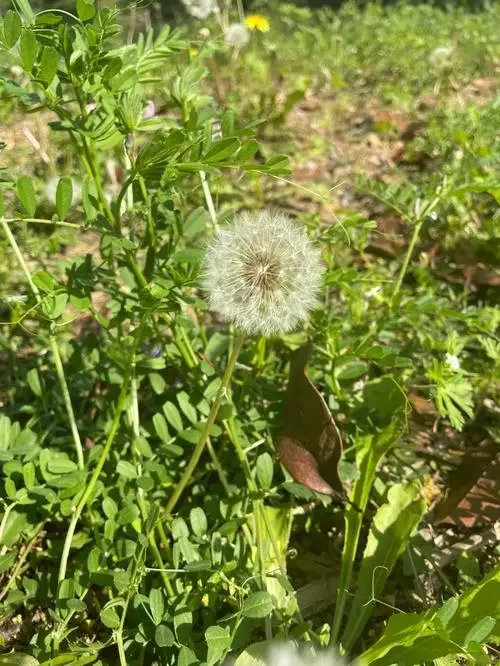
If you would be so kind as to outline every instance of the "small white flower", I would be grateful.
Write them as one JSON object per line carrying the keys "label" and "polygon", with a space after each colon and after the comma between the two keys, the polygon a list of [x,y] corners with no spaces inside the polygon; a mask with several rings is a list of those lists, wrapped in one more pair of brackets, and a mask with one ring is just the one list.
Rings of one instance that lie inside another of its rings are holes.
{"label": "small white flower", "polygon": [[182,0],[186,10],[190,15],[196,18],[202,19],[206,19],[210,14],[214,12],[215,8],[214,0]]}
{"label": "small white flower", "polygon": [[11,295],[13,296],[8,296],[5,298],[5,302],[8,303],[25,302],[29,298],[25,295]]}
{"label": "small white flower", "polygon": [[455,372],[459,370],[461,366],[459,358],[455,355],[448,352],[447,352],[445,356],[446,360],[446,363],[451,370]]}
{"label": "small white flower", "polygon": [[354,383],[352,388],[354,392],[361,391],[364,387],[366,383],[367,382],[363,379],[360,379]]}
{"label": "small white flower", "polygon": [[313,244],[303,228],[278,211],[263,211],[256,214],[241,214],[235,217],[232,225],[219,231],[207,250],[204,269],[203,286],[208,296],[209,307],[237,328],[249,334],[272,335],[293,330],[299,322],[306,319],[310,310],[316,305],[323,271],[320,260],[320,252]]}
{"label": "small white flower", "polygon": [[9,73],[10,73],[12,77],[17,78],[21,77],[24,73],[24,72],[23,68],[17,65],[14,65],[9,68]]}
{"label": "small white flower", "polygon": [[202,27],[198,32],[199,36],[203,39],[205,39],[205,40],[209,38],[211,34],[210,29],[206,27]]}
{"label": "small white flower", "polygon": [[366,292],[365,291],[364,297],[366,300],[370,300],[374,297],[378,296],[381,292],[383,288],[379,285],[372,288]]}
{"label": "small white flower", "polygon": [[250,35],[249,31],[246,26],[240,23],[231,23],[225,32],[225,41],[230,45],[236,48],[241,48],[247,45],[250,39]]}
{"label": "small white flower", "polygon": [[154,117],[156,113],[156,108],[154,103],[152,99],[148,99],[145,107],[143,111],[143,119],[149,119]]}
{"label": "small white flower", "polygon": [[212,137],[211,137],[213,142],[217,141],[223,138],[222,129],[222,125],[220,120],[217,119],[213,121],[212,126]]}
{"label": "small white flower", "polygon": [[450,58],[453,52],[453,48],[449,46],[445,46],[441,47],[438,47],[432,51],[429,57],[429,61],[430,65],[439,69],[443,69],[450,64]]}

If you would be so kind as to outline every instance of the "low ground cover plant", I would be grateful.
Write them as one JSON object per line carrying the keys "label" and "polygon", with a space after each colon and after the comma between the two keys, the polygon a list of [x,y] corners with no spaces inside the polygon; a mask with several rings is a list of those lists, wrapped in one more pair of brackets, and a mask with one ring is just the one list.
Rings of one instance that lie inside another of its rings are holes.
{"label": "low ground cover plant", "polygon": [[[403,4],[387,9],[375,3],[316,13],[287,4],[271,12],[265,2],[245,13],[242,3],[185,0],[181,27],[147,26],[149,7],[121,9],[88,0],[42,10],[19,0],[0,19],[2,114],[0,217],[2,252],[0,438],[2,497],[0,525],[0,664],[208,664],[410,664],[494,663],[500,640],[500,572],[493,524],[499,519],[496,476],[500,351],[497,304],[499,215],[498,58],[497,7],[474,13]],[[12,150],[18,118],[37,159]],[[408,27],[432,25],[428,36]]]}

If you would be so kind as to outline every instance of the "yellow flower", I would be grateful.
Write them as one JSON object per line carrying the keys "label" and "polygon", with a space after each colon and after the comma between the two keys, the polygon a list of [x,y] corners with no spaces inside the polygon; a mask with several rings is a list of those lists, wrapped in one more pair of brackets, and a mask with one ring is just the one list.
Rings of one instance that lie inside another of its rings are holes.
{"label": "yellow flower", "polygon": [[270,29],[269,21],[265,16],[261,15],[249,15],[245,20],[245,25],[251,30],[257,30],[261,32],[268,32]]}
{"label": "yellow flower", "polygon": [[198,53],[198,49],[194,48],[190,48],[189,51],[190,56],[193,57],[197,55]]}

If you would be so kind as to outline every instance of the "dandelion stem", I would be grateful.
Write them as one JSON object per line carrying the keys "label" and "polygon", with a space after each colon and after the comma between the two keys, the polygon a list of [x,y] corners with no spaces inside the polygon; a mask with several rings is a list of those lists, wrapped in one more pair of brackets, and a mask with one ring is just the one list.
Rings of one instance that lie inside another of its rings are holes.
{"label": "dandelion stem", "polygon": [[183,474],[169,500],[166,506],[163,517],[164,519],[171,514],[181,496],[190,480],[192,475],[203,452],[212,427],[215,421],[223,399],[229,386],[235,366],[245,338],[244,334],[239,333],[236,338],[232,352],[229,358],[223,378],[218,390],[199,440],[185,469]]}
{"label": "dandelion stem", "polygon": [[244,23],[245,17],[244,11],[243,4],[242,0],[237,0],[237,6],[239,18],[240,23]]}

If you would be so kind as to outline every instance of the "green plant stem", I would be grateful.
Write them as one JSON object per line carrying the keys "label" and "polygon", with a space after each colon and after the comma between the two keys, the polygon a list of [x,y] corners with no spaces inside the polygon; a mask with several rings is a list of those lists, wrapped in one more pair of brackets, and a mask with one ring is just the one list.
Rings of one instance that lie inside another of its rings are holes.
{"label": "green plant stem", "polygon": [[169,500],[164,511],[163,518],[169,517],[190,480],[204,449],[210,433],[210,430],[216,419],[220,406],[229,386],[238,356],[240,352],[245,338],[244,334],[238,333],[236,339],[232,352],[229,358],[223,378],[218,390],[213,404],[211,408],[206,422],[198,442],[186,467],[183,474]]}
{"label": "green plant stem", "polygon": [[18,502],[14,501],[13,503],[7,506],[6,506],[2,520],[0,524],[0,547],[2,544],[3,536],[7,522],[9,516],[11,512],[18,503]]}
{"label": "green plant stem", "polygon": [[125,653],[125,649],[123,641],[123,631],[127,612],[131,597],[135,592],[135,586],[139,571],[144,561],[145,546],[142,546],[138,556],[136,559],[134,569],[130,580],[130,584],[128,590],[128,594],[124,604],[119,626],[116,630],[116,638],[120,662],[120,666],[127,666],[127,662]]}
{"label": "green plant stem", "polygon": [[[140,435],[140,421],[136,369],[136,356],[134,351],[132,362],[131,392],[132,402],[131,408],[132,416],[132,427],[133,431],[132,450],[135,459],[137,472],[139,477],[142,475],[142,466],[140,462],[140,454],[137,448],[137,441]],[[154,535],[154,531],[151,531],[148,536],[149,546],[157,566],[160,570],[164,585],[169,597],[174,596],[174,592],[164,566],[163,560]],[[143,525],[147,525],[148,509],[143,489],[139,487],[137,496],[142,518]]]}
{"label": "green plant stem", "polygon": [[221,463],[213,446],[210,439],[208,437],[206,446],[211,459],[220,481],[220,482],[229,498],[232,494],[231,489],[226,475]]}
{"label": "green plant stem", "polygon": [[[59,570],[58,581],[60,583],[65,579],[69,554],[74,533],[82,512],[92,494],[105,463],[119,428],[121,416],[124,408],[128,392],[132,369],[130,364],[125,375],[117,403],[114,416],[109,433],[98,460],[97,464],[89,481],[73,513],[66,535],[61,558]],[[138,328],[136,332],[132,353],[134,355],[140,340],[143,327],[143,322]]]}
{"label": "green plant stem", "polygon": [[[121,622],[119,627],[116,631],[116,639],[119,657],[120,665],[123,666],[127,666],[126,656],[125,651],[123,640],[123,628]],[[125,617],[128,604],[127,602],[127,606],[123,607],[122,617]]]}
{"label": "green plant stem", "polygon": [[[59,348],[54,333],[52,325],[49,331],[50,344],[57,376],[61,390],[66,411],[70,426],[77,455],[78,465],[80,470],[84,470],[84,460],[83,449],[68,388]],[[33,281],[30,271],[14,236],[11,231],[8,222],[5,218],[0,218],[0,222],[10,244],[38,305],[42,305],[42,298],[39,290]]]}
{"label": "green plant stem", "polygon": [[[412,236],[392,295],[391,302],[391,308],[393,307],[396,298],[400,290],[411,260],[417,241],[418,241],[421,229],[425,220],[435,208],[443,196],[445,187],[440,185],[434,198],[422,209],[417,200],[415,207],[415,224]],[[404,216],[408,219],[408,216]]]}
{"label": "green plant stem", "polygon": [[205,171],[201,170],[200,169],[199,173],[205,200],[208,209],[212,224],[213,231],[216,232],[218,225],[217,216],[210,189],[208,183]]}
{"label": "green plant stem", "polygon": [[72,228],[79,229],[83,228],[78,224],[55,220],[42,219],[38,218],[26,218],[22,217],[20,218],[4,218],[4,221],[8,223],[33,223]]}
{"label": "green plant stem", "polygon": [[[213,446],[212,445],[210,438],[207,439],[207,449],[217,472],[220,481],[228,497],[231,498],[234,494],[231,490],[228,480],[221,463]],[[250,548],[252,549],[254,545],[254,540],[247,524],[243,522],[242,527],[242,531],[247,541]]]}
{"label": "green plant stem", "polygon": [[0,222],[4,232],[10,244],[18,262],[34,295],[37,302],[41,302],[41,296],[39,291],[32,279],[30,271],[26,263],[15,238],[10,229],[7,218],[0,218]]}
{"label": "green plant stem", "polygon": [[245,17],[243,5],[243,1],[241,0],[237,0],[237,7],[239,19],[240,23],[244,23]]}
{"label": "green plant stem", "polygon": [[[116,203],[116,207],[115,211],[114,220],[115,231],[119,234],[121,234],[121,209],[123,200],[125,196],[129,191],[130,187],[133,183],[135,179],[135,173],[132,173],[126,180],[121,189],[118,195]],[[132,204],[133,206],[133,199]]]}
{"label": "green plant stem", "polygon": [[160,540],[170,562],[171,562],[171,554],[170,543],[162,523],[158,521],[156,528],[160,538]]}
{"label": "green plant stem", "polygon": [[0,602],[5,597],[19,574],[29,554],[33,548],[41,531],[45,524],[45,520],[36,525],[29,541],[21,555],[8,581],[4,587],[0,592]]}
{"label": "green plant stem", "polygon": [[[354,508],[349,506],[346,511],[345,520],[345,534],[344,547],[342,555],[342,563],[341,576],[339,584],[337,598],[335,604],[335,609],[330,638],[330,645],[335,645],[337,644],[348,593],[351,584],[354,562],[362,524],[363,513],[357,512]],[[365,506],[361,507],[364,513]],[[353,498],[354,503],[357,498]]]}
{"label": "green plant stem", "polygon": [[102,212],[107,216],[110,221],[113,221],[113,215],[110,207],[106,199],[97,168],[92,156],[89,146],[85,137],[81,135],[81,140],[83,149],[83,153],[96,187]]}
{"label": "green plant stem", "polygon": [[[233,445],[241,465],[243,469],[248,489],[252,493],[258,493],[258,488],[253,477],[247,455],[238,435],[236,423],[234,417],[232,417],[226,421],[226,430]],[[256,515],[260,514],[265,525],[281,574],[286,577],[286,565],[281,555],[277,538],[265,512],[265,507],[262,500],[254,500],[254,506],[256,510]]]}
{"label": "green plant stem", "polygon": [[146,208],[147,212],[147,217],[146,230],[143,243],[147,246],[146,259],[145,258],[144,271],[145,276],[149,281],[152,277],[156,261],[156,250],[157,244],[156,235],[156,231],[152,214],[151,199],[148,194],[145,182],[143,177],[139,176],[138,181]]}
{"label": "green plant stem", "polygon": [[50,338],[50,344],[54,360],[54,363],[62,394],[75,446],[77,452],[78,466],[80,470],[84,470],[84,460],[83,449],[78,428],[76,422],[69,391],[61,358],[55,336],[51,333]]}
{"label": "green plant stem", "polygon": [[194,351],[188,338],[185,330],[183,326],[175,326],[175,332],[174,336],[177,345],[183,356],[189,368],[192,368],[197,366],[199,362],[197,357]]}
{"label": "green plant stem", "polygon": [[403,281],[407,272],[416,244],[417,243],[424,220],[420,219],[415,225],[410,243],[407,250],[403,264],[400,270],[392,296],[391,303],[391,307],[393,307],[396,298],[400,290]]}
{"label": "green plant stem", "polygon": [[[149,545],[157,566],[160,571],[160,575],[163,581],[163,584],[168,597],[173,598],[175,595],[175,593],[167,573],[165,565],[160,551],[158,546],[153,532],[148,536]],[[161,535],[159,529],[157,525],[156,530],[161,539]]]}
{"label": "green plant stem", "polygon": [[[134,197],[133,188],[127,188],[127,209],[129,212],[133,209],[134,203]],[[130,157],[126,147],[124,147],[124,162],[126,171],[132,171],[132,165]]]}

